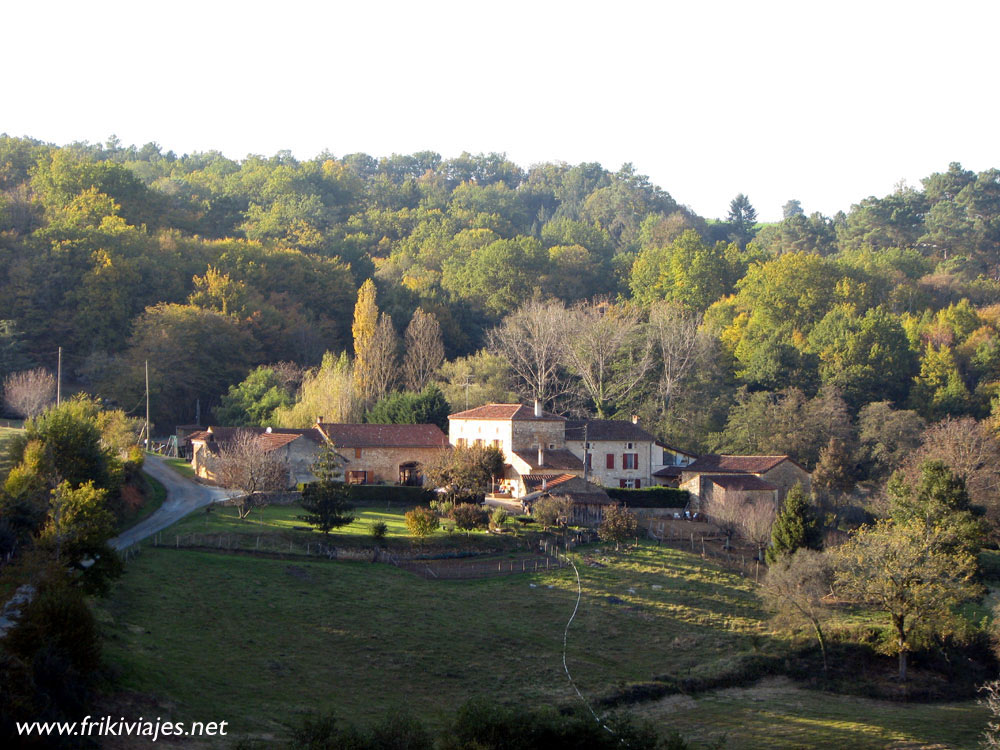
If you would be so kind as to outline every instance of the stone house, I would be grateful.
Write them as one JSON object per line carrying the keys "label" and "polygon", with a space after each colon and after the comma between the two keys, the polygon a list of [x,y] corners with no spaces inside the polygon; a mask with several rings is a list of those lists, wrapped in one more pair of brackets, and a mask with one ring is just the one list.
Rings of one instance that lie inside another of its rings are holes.
{"label": "stone house", "polygon": [[682,470],[699,458],[697,454],[672,447],[658,441],[653,445],[652,478],[653,484],[657,486],[679,487]]}
{"label": "stone house", "polygon": [[353,484],[395,483],[418,486],[423,484],[422,466],[448,448],[448,439],[440,428],[432,424],[352,424],[319,422],[316,428],[323,438],[332,442],[341,458],[344,481]]}
{"label": "stone house", "polygon": [[592,481],[606,487],[637,488],[648,487],[651,483],[651,466],[654,459],[652,447],[656,439],[638,426],[637,422],[595,419],[591,420],[567,420],[566,425],[566,446],[587,465],[587,476]]}
{"label": "stone house", "polygon": [[287,463],[289,471],[288,486],[293,487],[299,483],[315,481],[311,468],[325,439],[317,429],[296,429],[249,427],[224,427],[210,426],[205,430],[191,433],[186,437],[191,449],[191,463],[196,476],[212,482],[216,482],[216,462],[220,450],[240,432],[250,432],[260,437],[266,451],[276,451]]}
{"label": "stone house", "polygon": [[[690,491],[692,509],[701,510],[703,497],[707,498],[718,486],[716,479],[722,480],[726,477],[754,477],[774,489],[774,502],[780,507],[789,489],[799,483],[808,494],[812,480],[809,473],[787,455],[773,456],[743,456],[710,454],[701,457],[681,469],[680,488]],[[761,492],[771,491],[755,484],[743,482],[750,489],[734,490],[738,483],[731,483],[734,491]]]}
{"label": "stone house", "polygon": [[[778,487],[752,474],[723,474],[719,475],[699,474],[685,486],[691,493],[693,498],[697,494],[699,508],[707,507],[714,499],[732,507],[738,507],[747,502],[753,503],[764,501],[777,505]],[[691,486],[697,487],[697,493],[692,490]]]}

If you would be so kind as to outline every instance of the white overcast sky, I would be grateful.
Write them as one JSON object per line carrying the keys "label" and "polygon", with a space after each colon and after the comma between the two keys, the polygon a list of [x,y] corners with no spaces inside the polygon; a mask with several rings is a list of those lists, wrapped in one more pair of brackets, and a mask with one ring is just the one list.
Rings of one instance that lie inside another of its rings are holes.
{"label": "white overcast sky", "polygon": [[724,217],[734,194],[746,192],[762,219],[779,219],[784,201],[797,197],[807,212],[833,213],[869,195],[885,195],[902,179],[912,184],[955,161],[977,171],[998,166],[998,43],[1000,4],[996,0],[931,2],[840,2],[584,1],[340,2],[53,1],[35,0],[5,7],[0,131],[62,144],[77,140],[103,142],[113,133],[125,144],[154,141],[177,154],[215,149],[235,158],[289,149],[299,158],[363,151],[376,156],[430,149],[449,157],[463,152],[504,152],[523,167],[542,161],[596,161],[613,170],[626,161],[704,217]]}

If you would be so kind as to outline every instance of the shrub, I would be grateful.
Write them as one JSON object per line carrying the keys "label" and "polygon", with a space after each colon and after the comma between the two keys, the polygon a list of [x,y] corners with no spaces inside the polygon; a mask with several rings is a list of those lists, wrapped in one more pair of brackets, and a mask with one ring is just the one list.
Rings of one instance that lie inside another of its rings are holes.
{"label": "shrub", "polygon": [[369,531],[374,540],[380,542],[386,538],[388,531],[387,525],[384,521],[378,520],[370,523],[369,527]]}
{"label": "shrub", "polygon": [[482,506],[476,505],[469,503],[463,503],[455,506],[452,511],[451,517],[455,522],[457,528],[468,531],[473,529],[486,527],[487,523],[487,515]]}
{"label": "shrub", "polygon": [[405,520],[407,528],[411,535],[419,539],[421,539],[429,535],[440,526],[440,522],[437,516],[427,508],[421,507],[416,507],[405,514]]}
{"label": "shrub", "polygon": [[508,521],[509,515],[505,509],[497,507],[492,512],[490,515],[490,528],[497,531],[501,531]]}

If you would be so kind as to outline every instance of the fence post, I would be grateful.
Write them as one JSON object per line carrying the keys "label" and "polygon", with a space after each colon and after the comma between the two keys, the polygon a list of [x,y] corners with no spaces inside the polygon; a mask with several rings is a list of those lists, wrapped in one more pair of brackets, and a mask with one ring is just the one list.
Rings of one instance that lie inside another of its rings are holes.
{"label": "fence post", "polygon": [[703,534],[701,538],[702,551],[702,555],[703,559],[706,555],[705,544],[705,538]]}

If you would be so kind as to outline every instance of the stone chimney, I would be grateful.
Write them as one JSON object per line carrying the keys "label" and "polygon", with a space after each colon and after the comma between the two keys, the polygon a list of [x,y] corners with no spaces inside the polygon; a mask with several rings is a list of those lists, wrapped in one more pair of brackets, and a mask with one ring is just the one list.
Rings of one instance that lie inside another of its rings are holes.
{"label": "stone chimney", "polygon": [[632,424],[637,425],[639,424],[640,419],[639,415],[635,414],[634,413],[631,417]]}
{"label": "stone chimney", "polygon": [[539,399],[534,399],[534,417],[538,418],[542,417],[542,412],[541,403]]}
{"label": "stone chimney", "polygon": [[545,458],[544,445],[539,438],[538,449],[538,466],[541,467],[545,466]]}
{"label": "stone chimney", "polygon": [[318,425],[322,423],[324,419],[325,418],[321,416],[317,416],[316,419],[316,424]]}

